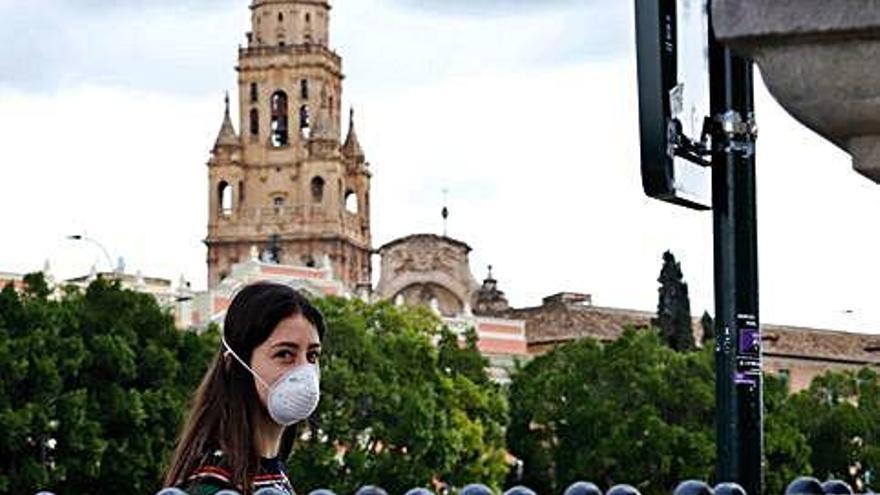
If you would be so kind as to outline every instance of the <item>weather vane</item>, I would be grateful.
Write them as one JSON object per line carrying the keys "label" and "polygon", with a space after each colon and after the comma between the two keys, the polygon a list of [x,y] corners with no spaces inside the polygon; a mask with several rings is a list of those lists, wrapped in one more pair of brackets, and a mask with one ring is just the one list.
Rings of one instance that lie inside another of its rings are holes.
{"label": "weather vane", "polygon": [[447,206],[447,202],[448,188],[444,188],[443,191],[443,206],[441,214],[443,219],[443,236],[447,238],[447,226],[449,214],[449,210]]}

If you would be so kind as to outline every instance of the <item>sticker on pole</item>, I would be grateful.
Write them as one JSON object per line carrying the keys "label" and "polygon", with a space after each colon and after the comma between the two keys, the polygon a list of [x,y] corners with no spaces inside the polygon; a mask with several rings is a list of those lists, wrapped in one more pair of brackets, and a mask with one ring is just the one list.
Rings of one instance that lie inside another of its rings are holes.
{"label": "sticker on pole", "polygon": [[708,0],[635,0],[639,97],[641,164],[643,188],[648,196],[698,210],[711,209],[711,135],[705,123],[710,114],[708,44]]}

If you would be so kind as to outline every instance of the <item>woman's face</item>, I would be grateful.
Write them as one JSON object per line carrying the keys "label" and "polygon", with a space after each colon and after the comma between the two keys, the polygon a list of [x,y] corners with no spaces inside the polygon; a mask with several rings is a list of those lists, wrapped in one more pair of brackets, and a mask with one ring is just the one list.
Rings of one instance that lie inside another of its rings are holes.
{"label": "woman's face", "polygon": [[[301,366],[307,363],[317,364],[321,350],[320,338],[316,328],[303,316],[298,314],[280,321],[268,338],[253,351],[250,364],[254,371],[270,386],[276,382],[281,376],[292,368]],[[265,387],[257,385],[257,392],[263,405],[267,407],[268,392]]]}

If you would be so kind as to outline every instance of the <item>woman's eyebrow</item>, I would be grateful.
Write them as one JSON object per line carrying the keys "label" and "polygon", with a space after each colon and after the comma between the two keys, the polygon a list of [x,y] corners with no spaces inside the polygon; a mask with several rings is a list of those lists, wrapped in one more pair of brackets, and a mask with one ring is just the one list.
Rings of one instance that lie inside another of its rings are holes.
{"label": "woman's eyebrow", "polygon": [[287,347],[291,347],[297,349],[300,347],[297,343],[288,341],[283,341],[281,342],[277,342],[273,344],[272,344],[271,348]]}
{"label": "woman's eyebrow", "polygon": [[[299,344],[291,341],[281,341],[283,342],[278,342],[271,345],[271,348],[286,347],[291,347],[299,350]],[[308,345],[308,349],[322,348],[320,343],[312,343]]]}

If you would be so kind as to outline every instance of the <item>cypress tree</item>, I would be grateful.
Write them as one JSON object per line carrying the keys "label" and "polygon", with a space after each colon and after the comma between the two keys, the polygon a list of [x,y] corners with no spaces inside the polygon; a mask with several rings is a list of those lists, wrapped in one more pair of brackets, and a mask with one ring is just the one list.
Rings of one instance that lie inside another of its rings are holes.
{"label": "cypress tree", "polygon": [[657,316],[652,323],[660,329],[664,341],[673,349],[679,351],[693,350],[695,346],[691,320],[688,287],[684,281],[680,265],[670,251],[666,251],[663,255],[663,264],[658,281],[660,283]]}
{"label": "cypress tree", "polygon": [[709,341],[715,339],[714,318],[705,310],[701,318],[701,324],[703,332],[702,341],[704,345]]}

